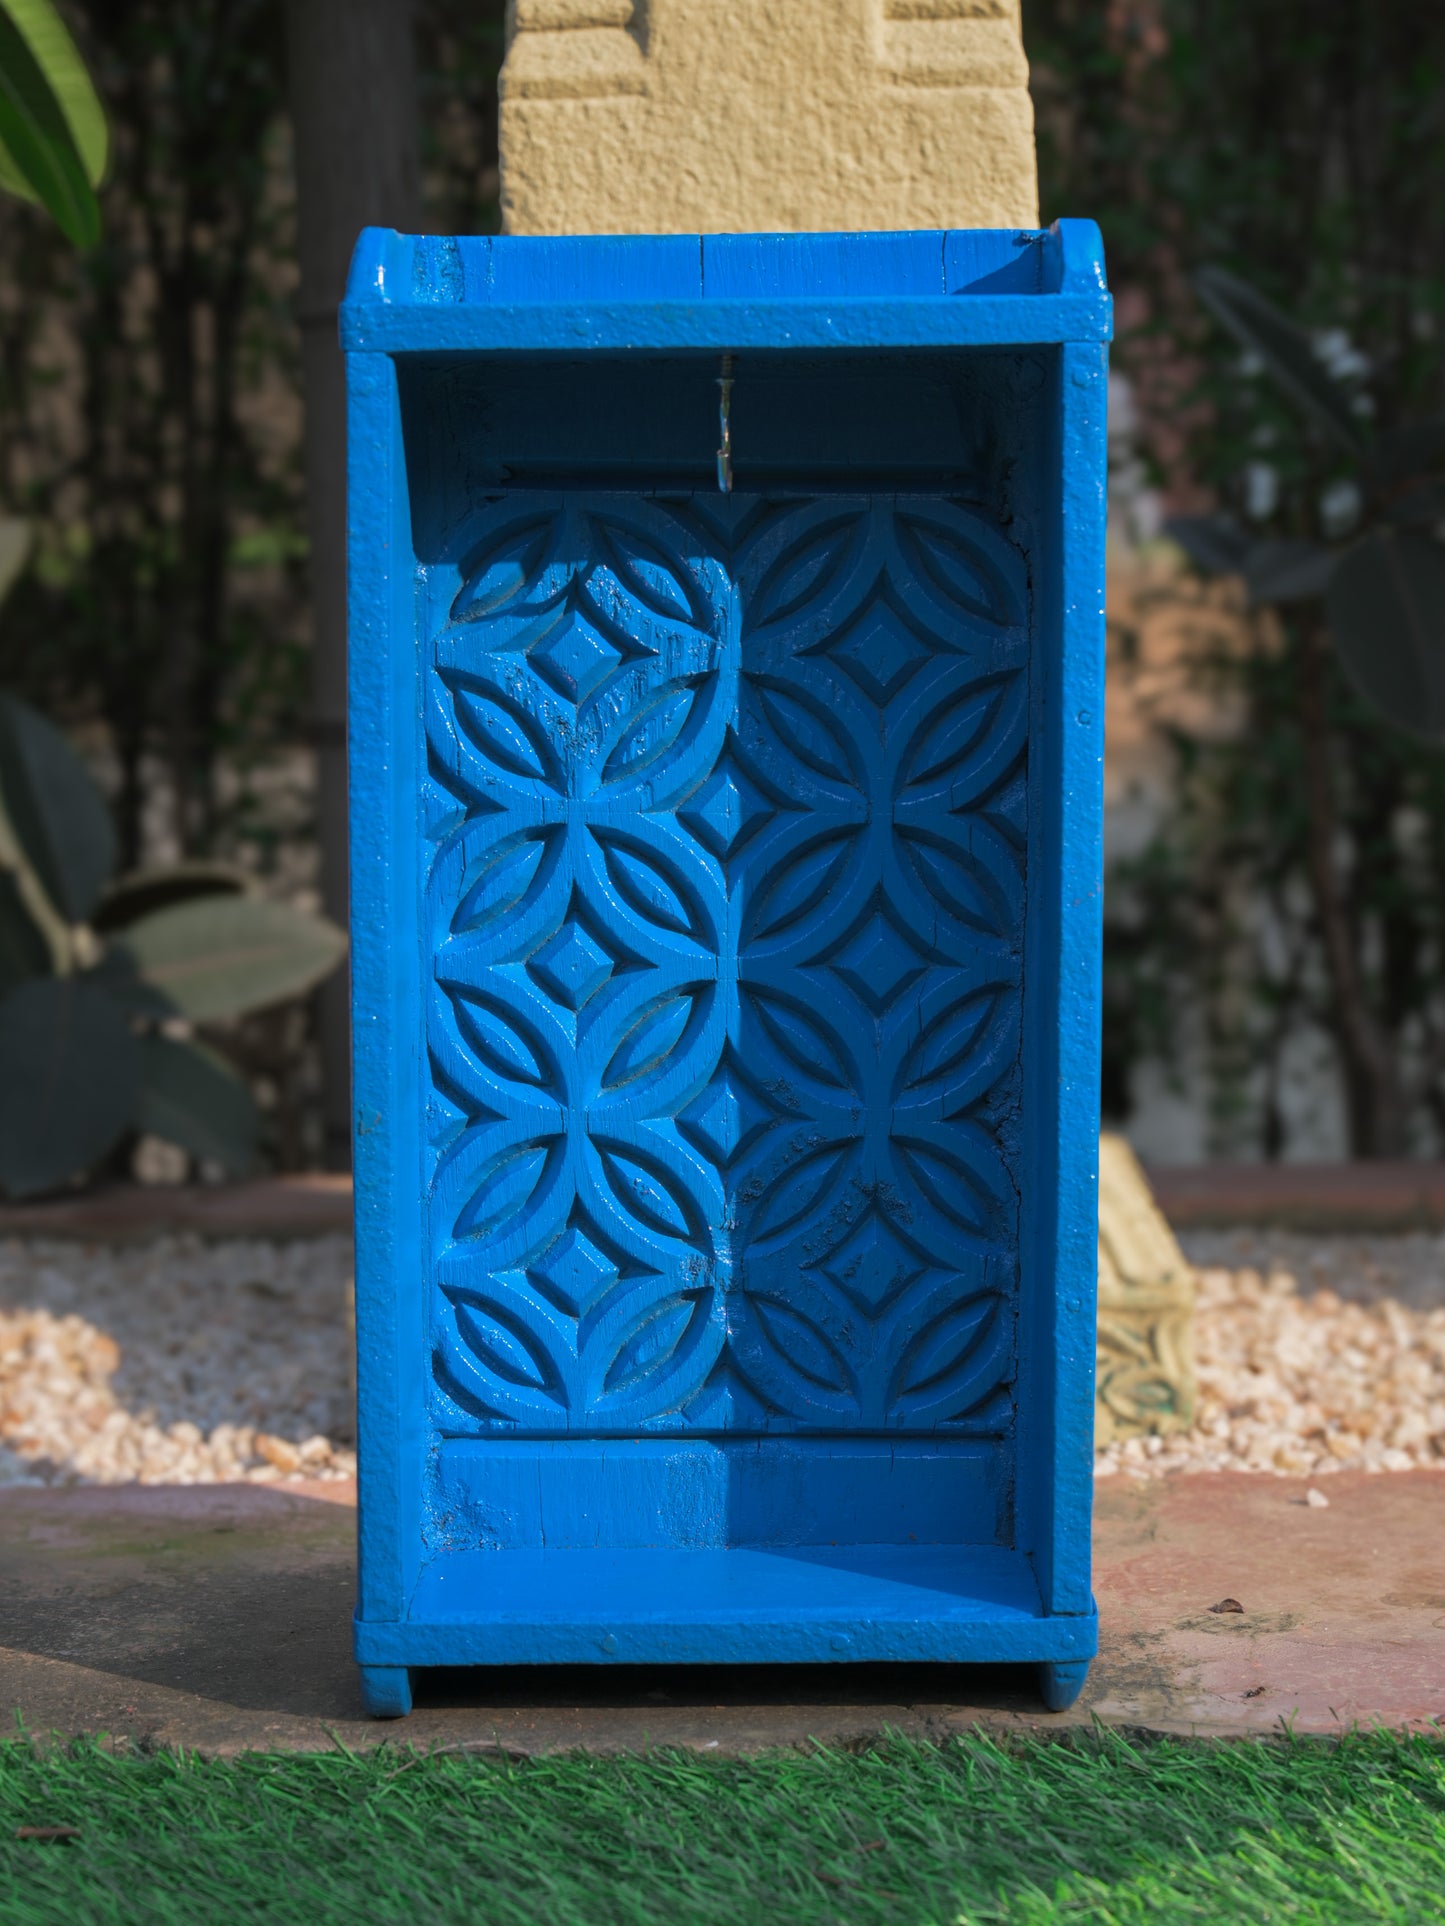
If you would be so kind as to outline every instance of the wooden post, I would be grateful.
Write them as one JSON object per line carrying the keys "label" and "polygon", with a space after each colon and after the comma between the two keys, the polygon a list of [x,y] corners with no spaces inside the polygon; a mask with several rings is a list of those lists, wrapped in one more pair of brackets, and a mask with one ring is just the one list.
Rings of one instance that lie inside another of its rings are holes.
{"label": "wooden post", "polygon": [[[362,227],[377,224],[413,231],[420,225],[417,112],[411,0],[287,0],[289,79],[299,203],[300,310],[306,414],[305,456],[314,618],[313,693],[322,892],[326,912],[344,925],[348,916],[346,755],[346,486],[344,365],[337,338],[337,313],[353,248]],[[350,1156],[349,997],[345,978],[336,975],[320,993],[327,1164],[345,1168]]]}

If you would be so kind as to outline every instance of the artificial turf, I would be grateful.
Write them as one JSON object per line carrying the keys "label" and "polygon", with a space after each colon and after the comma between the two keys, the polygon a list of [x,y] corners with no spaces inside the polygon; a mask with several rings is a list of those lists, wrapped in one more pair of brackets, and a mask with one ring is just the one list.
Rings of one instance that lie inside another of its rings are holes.
{"label": "artificial turf", "polygon": [[[736,1761],[672,1752],[619,1758],[570,1755],[523,1762],[382,1748],[363,1755],[253,1755],[228,1763],[172,1754],[117,1754],[88,1743],[67,1748],[0,1745],[0,1919],[8,1926],[260,1920],[316,1926],[450,1921],[489,1926],[752,1926],[752,1922],[907,1922],[907,1926],[983,1926],[983,1922],[1270,1922],[1445,1921],[1445,1748],[1432,1739],[1353,1734],[1338,1742],[1134,1740],[1099,1731],[1011,1744],[974,1736],[932,1746],[896,1738],[859,1752],[814,1749]],[[72,1840],[16,1837],[21,1828],[76,1827]]]}

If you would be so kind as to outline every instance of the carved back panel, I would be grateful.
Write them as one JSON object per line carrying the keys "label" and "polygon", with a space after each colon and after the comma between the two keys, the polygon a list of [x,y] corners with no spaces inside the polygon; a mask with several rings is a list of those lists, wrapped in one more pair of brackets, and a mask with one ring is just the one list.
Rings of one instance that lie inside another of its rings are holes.
{"label": "carved back panel", "polygon": [[1001,1440],[1011,1427],[1019,1241],[1021,997],[1029,723],[1027,578],[1020,554],[977,510],[935,496],[785,498],[516,493],[491,500],[468,527],[461,566],[428,565],[419,574],[426,691],[428,1213],[432,1412],[443,1435],[946,1431]]}

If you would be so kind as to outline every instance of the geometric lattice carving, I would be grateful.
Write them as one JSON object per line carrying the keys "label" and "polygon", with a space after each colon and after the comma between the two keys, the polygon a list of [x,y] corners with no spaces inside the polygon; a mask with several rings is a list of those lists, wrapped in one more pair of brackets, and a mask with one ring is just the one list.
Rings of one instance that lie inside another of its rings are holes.
{"label": "geometric lattice carving", "polygon": [[1017,1131],[1028,736],[1025,579],[1016,551],[974,511],[933,498],[711,499],[527,495],[504,499],[479,514],[428,643],[429,1005],[435,1385],[447,1431],[959,1430],[997,1436],[1009,1422],[1018,1277]]}

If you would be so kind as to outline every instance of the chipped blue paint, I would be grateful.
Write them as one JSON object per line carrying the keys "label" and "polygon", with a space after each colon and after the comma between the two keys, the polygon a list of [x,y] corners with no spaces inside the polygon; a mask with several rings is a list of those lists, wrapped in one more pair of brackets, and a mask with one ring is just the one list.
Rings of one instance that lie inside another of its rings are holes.
{"label": "chipped blue paint", "polygon": [[[530,240],[363,235],[342,320],[350,376],[353,910],[361,1575],[355,1646],[373,1711],[405,1712],[412,1666],[489,1662],[914,1659],[1034,1661],[1050,1705],[1076,1694],[1097,1638],[1089,1581],[1097,1089],[1105,374],[1110,312],[1096,229],[1064,222],[1047,232]],[[715,487],[721,368],[731,371],[732,494]]]}

